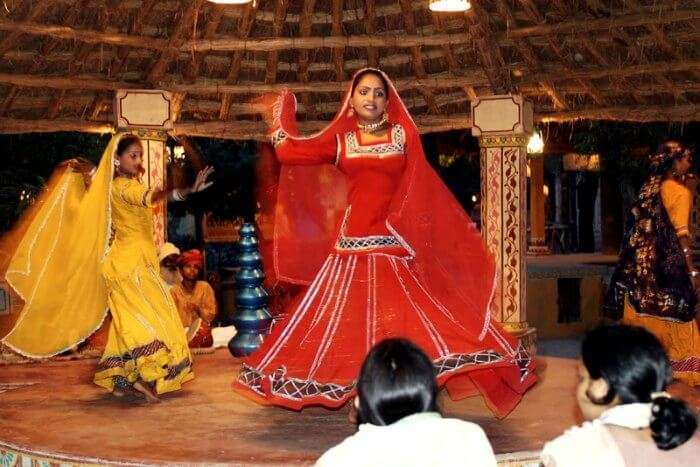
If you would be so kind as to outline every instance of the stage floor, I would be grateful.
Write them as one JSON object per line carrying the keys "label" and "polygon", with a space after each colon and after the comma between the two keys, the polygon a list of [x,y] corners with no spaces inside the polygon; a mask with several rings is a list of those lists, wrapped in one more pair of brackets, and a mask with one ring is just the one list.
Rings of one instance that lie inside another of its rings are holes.
{"label": "stage floor", "polygon": [[[163,403],[150,405],[131,398],[117,399],[91,383],[95,360],[88,360],[0,366],[0,448],[44,458],[76,463],[112,462],[129,464],[220,463],[243,465],[309,465],[323,452],[354,431],[347,419],[347,407],[335,412],[315,407],[299,413],[271,407],[262,407],[231,391],[229,387],[240,364],[223,349],[215,353],[195,356],[196,378],[178,393],[163,396]],[[494,419],[479,397],[456,402],[442,396],[442,405],[445,415],[478,422],[485,430],[497,453],[539,450],[544,442],[578,421],[573,396],[576,379],[576,359],[543,357],[538,359],[540,380],[511,415],[502,421]],[[697,405],[700,400],[700,391],[680,388]]]}

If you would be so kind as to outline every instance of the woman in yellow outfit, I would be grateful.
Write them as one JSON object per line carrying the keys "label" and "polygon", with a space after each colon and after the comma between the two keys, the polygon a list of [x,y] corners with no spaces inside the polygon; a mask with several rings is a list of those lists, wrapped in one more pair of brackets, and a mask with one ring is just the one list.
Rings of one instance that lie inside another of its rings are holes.
{"label": "woman in yellow outfit", "polygon": [[[138,137],[131,135],[116,135],[110,142],[89,184],[84,183],[84,166],[73,161],[44,200],[13,256],[5,277],[24,299],[25,305],[15,327],[3,340],[6,345],[25,356],[42,359],[63,352],[85,339],[100,326],[108,310],[112,317],[107,344],[94,378],[95,383],[120,396],[131,387],[152,401],[158,400],[156,395],[179,389],[183,383],[193,378],[190,355],[182,325],[170,294],[159,276],[159,266],[153,236],[152,204],[167,196],[166,192],[147,189],[140,181],[143,148]],[[188,193],[200,191],[212,184],[206,181],[212,169],[208,167],[199,173],[192,188],[170,192],[170,199],[181,202]]]}
{"label": "woman in yellow outfit", "polygon": [[659,154],[652,157],[652,175],[641,189],[638,201],[632,211],[634,223],[623,246],[620,261],[611,281],[611,288],[608,300],[609,310],[616,310],[624,303],[623,320],[625,324],[642,326],[657,336],[664,346],[670,358],[674,372],[674,377],[693,386],[700,385],[700,316],[696,311],[699,272],[695,270],[689,246],[689,231],[688,226],[692,204],[692,194],[683,181],[691,166],[692,154],[674,141],[663,145]]}

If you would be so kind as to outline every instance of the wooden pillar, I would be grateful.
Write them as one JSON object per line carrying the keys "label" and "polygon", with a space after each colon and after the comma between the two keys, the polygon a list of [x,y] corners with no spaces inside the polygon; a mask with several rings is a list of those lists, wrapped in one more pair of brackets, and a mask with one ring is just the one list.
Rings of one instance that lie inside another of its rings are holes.
{"label": "wooden pillar", "polygon": [[472,101],[472,134],[480,139],[481,155],[482,234],[496,262],[498,273],[495,295],[490,307],[493,318],[502,323],[505,329],[517,335],[526,347],[534,352],[535,340],[535,330],[529,327],[526,318],[526,271],[525,267],[527,226],[527,181],[526,170],[527,154],[526,149],[528,138],[532,130],[532,105],[521,96],[502,95],[498,96],[485,96]]}
{"label": "wooden pillar", "polygon": [[[169,92],[154,90],[120,90],[115,93],[114,113],[116,120],[116,127],[121,131],[128,131],[137,135],[142,139],[144,147],[144,158],[143,165],[145,170],[143,181],[149,188],[160,189],[166,185],[167,171],[167,158],[166,153],[167,130],[172,130],[172,96]],[[154,240],[158,248],[167,240],[167,201],[163,200],[153,207],[154,231]]]}
{"label": "wooden pillar", "polygon": [[544,255],[549,254],[549,250],[545,242],[545,206],[544,183],[544,159],[542,155],[536,155],[530,157],[530,224],[530,236],[528,248],[528,254],[533,255]]}
{"label": "wooden pillar", "polygon": [[[156,189],[161,189],[166,185],[167,179],[167,154],[165,146],[167,139],[167,132],[156,130],[146,130],[140,129],[131,132],[136,134],[142,139],[144,147],[144,157],[143,166],[146,171],[143,176],[142,180],[149,188]],[[167,238],[167,201],[165,198],[153,206],[154,234],[154,238],[157,248],[160,248]]]}

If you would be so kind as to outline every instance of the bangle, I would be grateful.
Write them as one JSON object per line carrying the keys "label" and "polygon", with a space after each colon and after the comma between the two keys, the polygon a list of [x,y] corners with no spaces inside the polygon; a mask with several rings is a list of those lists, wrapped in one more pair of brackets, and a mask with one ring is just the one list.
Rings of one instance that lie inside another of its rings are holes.
{"label": "bangle", "polygon": [[690,277],[692,278],[700,276],[700,272],[696,270],[692,270],[691,272],[690,270]]}
{"label": "bangle", "polygon": [[175,189],[171,191],[170,197],[172,201],[184,201],[186,197],[179,189]]}
{"label": "bangle", "polygon": [[687,255],[690,251],[689,247],[686,247],[682,249],[682,252]]}

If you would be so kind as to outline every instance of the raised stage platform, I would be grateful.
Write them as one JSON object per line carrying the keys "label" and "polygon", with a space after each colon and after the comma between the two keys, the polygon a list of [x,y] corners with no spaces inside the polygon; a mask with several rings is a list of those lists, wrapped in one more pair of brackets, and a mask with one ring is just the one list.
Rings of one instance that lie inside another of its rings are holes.
{"label": "raised stage platform", "polygon": [[527,276],[527,323],[536,329],[538,338],[566,338],[579,336],[600,322],[603,299],[614,267],[617,262],[617,256],[592,253],[576,254],[537,256],[528,256],[526,260]]}
{"label": "raised stage platform", "polygon": [[[335,412],[315,407],[299,413],[272,407],[262,407],[231,391],[229,387],[240,364],[224,350],[212,354],[195,356],[196,378],[179,393],[164,396],[162,403],[149,405],[137,399],[116,399],[91,383],[95,360],[83,360],[0,366],[0,457],[6,465],[29,465],[31,460],[59,462],[65,464],[109,463],[135,465],[192,464],[269,465],[310,465],[325,450],[354,431],[347,419],[347,407]],[[529,392],[516,410],[504,420],[495,420],[478,397],[456,402],[443,397],[442,406],[446,415],[477,422],[485,429],[503,465],[537,465],[536,456],[544,441],[552,438],[577,421],[573,392],[576,382],[576,359],[543,357],[538,360],[540,383]],[[700,402],[700,391],[686,390],[686,395]]]}
{"label": "raised stage platform", "polygon": [[618,260],[618,255],[608,255],[600,253],[573,253],[575,254],[557,255],[527,256],[526,261],[527,277],[533,279],[556,278],[580,278],[594,276],[606,276],[612,273],[612,271]]}

